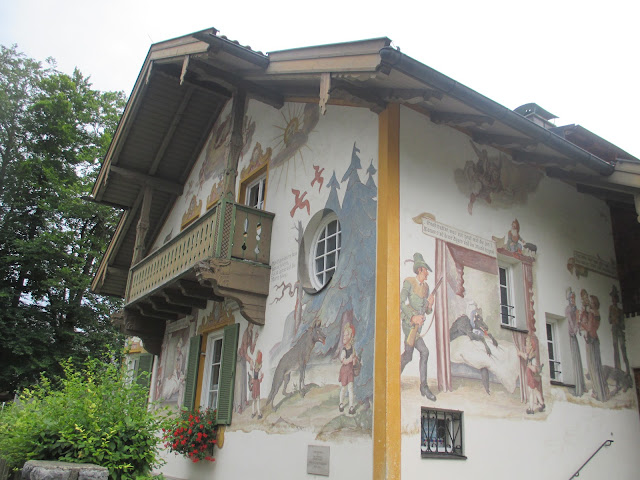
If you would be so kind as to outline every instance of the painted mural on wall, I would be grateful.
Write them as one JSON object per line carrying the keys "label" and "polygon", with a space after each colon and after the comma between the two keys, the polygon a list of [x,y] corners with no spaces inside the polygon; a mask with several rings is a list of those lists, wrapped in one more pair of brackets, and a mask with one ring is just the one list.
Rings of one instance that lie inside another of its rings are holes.
{"label": "painted mural on wall", "polygon": [[[573,288],[569,287],[566,294],[568,304],[565,315],[570,341],[570,356],[565,363],[571,367],[575,386],[570,393],[576,398],[590,397],[598,402],[607,402],[611,400],[627,401],[624,406],[631,406],[628,395],[624,395],[632,386],[631,372],[626,349],[625,325],[623,312],[619,304],[620,300],[617,285],[612,285],[609,295],[611,300],[608,311],[608,322],[610,326],[613,350],[613,365],[603,364],[600,336],[607,335],[600,327],[602,322],[599,297],[591,294],[583,287],[580,291],[580,306],[578,306]],[[582,350],[586,359],[583,364]]]}
{"label": "painted mural on wall", "polygon": [[188,319],[184,319],[167,326],[162,346],[162,349],[156,374],[155,391],[154,400],[162,404],[179,408],[183,400],[188,351],[191,328]]}
{"label": "painted mural on wall", "polygon": [[[533,243],[526,242],[521,238],[519,222],[515,220],[505,236],[488,240],[439,222],[432,214],[424,213],[414,218],[425,237],[420,241],[421,251],[414,253],[402,263],[401,312],[403,339],[401,354],[403,404],[445,404],[446,408],[468,408],[470,398],[483,408],[477,414],[491,416],[545,416],[547,409],[544,397],[539,342],[535,327],[532,294],[532,266],[537,248]],[[522,328],[502,328],[505,318],[500,304],[498,255],[523,264],[522,288],[526,293]],[[418,426],[404,425],[405,431]]]}
{"label": "painted mural on wall", "polygon": [[[204,157],[198,164],[197,171],[197,177],[189,180],[183,197],[190,200],[184,211],[182,229],[199,217],[193,218],[191,210],[194,202],[199,202],[201,208],[204,199],[207,211],[221,198],[224,187],[224,172],[228,159],[232,125],[230,109],[227,107],[225,112],[220,115],[213,128],[208,141],[203,151]],[[247,155],[256,127],[256,122],[246,114],[243,123],[243,145],[241,151],[241,156]],[[253,155],[258,157],[255,161],[266,161],[260,157],[261,153],[257,151],[259,144],[255,145]],[[203,191],[207,185],[206,198],[204,198]],[[267,153],[270,155],[270,148]],[[190,221],[185,221],[186,217]]]}
{"label": "painted mural on wall", "polygon": [[[317,169],[309,173],[303,183],[286,186],[291,191],[298,191],[298,203],[293,197],[291,214],[298,247],[302,249],[304,236],[303,219],[306,223],[311,211],[323,215],[330,211],[336,215],[340,226],[340,248],[338,265],[330,282],[316,294],[301,288],[305,280],[298,276],[295,282],[279,282],[274,285],[275,294],[271,300],[274,305],[290,305],[291,311],[281,323],[282,332],[279,340],[272,345],[264,345],[258,342],[262,328],[248,324],[241,332],[238,355],[234,420],[230,429],[247,431],[259,429],[271,433],[282,433],[304,430],[314,431],[320,439],[370,435],[372,422],[375,285],[376,206],[377,190],[374,177],[376,170],[372,163],[364,174],[367,179],[364,184],[360,177],[362,169],[358,146],[354,144],[351,152],[345,152],[344,172],[331,172],[329,183],[320,182]],[[301,194],[310,188],[327,189],[324,204],[295,208],[304,199]],[[343,200],[339,200],[338,189],[344,189]],[[307,107],[304,116],[313,118]],[[297,262],[307,261],[299,255]],[[297,179],[306,177],[298,174]]]}
{"label": "painted mural on wall", "polygon": [[591,271],[617,279],[617,268],[616,263],[613,259],[607,260],[603,259],[598,255],[592,255],[577,251],[574,251],[574,255],[567,260],[567,269],[571,274],[575,274],[578,279],[581,277],[587,277],[590,270]]}
{"label": "painted mural on wall", "polygon": [[[584,288],[577,289],[579,305],[573,288],[566,291],[567,307],[561,328],[567,328],[569,342],[560,365],[553,366],[557,374],[564,369],[566,384],[557,378],[558,390],[551,396],[545,390],[552,366],[547,352],[541,347],[547,340],[546,332],[538,328],[533,298],[533,270],[538,248],[516,218],[504,234],[488,240],[439,222],[432,214],[424,213],[414,218],[425,238],[420,241],[420,251],[415,251],[401,264],[401,312],[403,343],[401,350],[402,392],[404,406],[431,404],[470,411],[481,406],[481,410],[472,413],[485,416],[507,416],[536,419],[545,418],[550,409],[549,400],[567,394],[572,401],[596,406],[631,407],[633,403],[622,313],[617,286],[613,285],[610,291],[609,320],[614,357],[609,363],[601,347],[602,327],[600,298]],[[521,291],[522,312],[516,312],[504,306],[507,302],[501,295],[502,274],[507,269],[514,270],[512,281]],[[403,426],[405,433],[419,428],[408,420]]]}
{"label": "painted mural on wall", "polygon": [[319,109],[317,104],[288,104],[281,112],[283,124],[274,126],[281,133],[274,139],[273,154],[269,164],[271,169],[276,170],[276,174],[272,179],[272,185],[277,189],[289,183],[299,170],[306,172],[307,168],[304,156],[305,150],[311,150],[307,143],[310,135],[318,123],[319,119]]}
{"label": "painted mural on wall", "polygon": [[515,204],[525,204],[529,194],[535,191],[543,175],[537,168],[527,165],[520,165],[513,163],[504,153],[492,150],[492,153],[470,141],[476,159],[467,161],[463,169],[456,169],[454,173],[455,180],[461,192],[469,197],[469,201],[467,209],[469,214],[473,213],[473,205],[479,201],[497,208],[508,208]]}

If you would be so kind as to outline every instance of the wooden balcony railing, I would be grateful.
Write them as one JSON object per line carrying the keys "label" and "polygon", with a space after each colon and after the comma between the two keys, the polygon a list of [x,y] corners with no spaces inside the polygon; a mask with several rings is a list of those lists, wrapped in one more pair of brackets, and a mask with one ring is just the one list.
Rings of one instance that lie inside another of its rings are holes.
{"label": "wooden balcony railing", "polygon": [[167,243],[132,267],[130,271],[126,299],[126,305],[131,303],[151,292],[155,289],[179,277],[200,261],[214,256],[215,248],[214,242],[218,209],[216,205],[197,221]]}
{"label": "wooden balcony railing", "polygon": [[[212,295],[235,298],[242,307],[243,303],[254,305],[256,299],[250,299],[244,294],[264,296],[265,300],[268,291],[271,232],[274,214],[228,201],[222,200],[177,236],[130,268],[124,307],[130,311],[137,305],[143,315],[150,316],[149,309],[158,306],[152,301],[181,280],[198,280],[203,287],[212,287]],[[258,318],[247,318],[256,323],[264,322],[263,312],[257,314]]]}

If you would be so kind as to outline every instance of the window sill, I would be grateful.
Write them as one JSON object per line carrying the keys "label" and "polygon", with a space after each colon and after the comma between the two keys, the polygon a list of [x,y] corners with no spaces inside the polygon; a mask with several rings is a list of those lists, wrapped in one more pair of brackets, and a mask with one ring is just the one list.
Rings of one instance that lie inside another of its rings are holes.
{"label": "window sill", "polygon": [[508,330],[517,332],[525,334],[528,334],[529,332],[528,330],[515,327],[507,325],[501,324],[501,328]]}
{"label": "window sill", "polygon": [[461,460],[465,460],[468,458],[464,455],[460,455],[451,453],[431,453],[421,452],[422,459],[423,458],[439,458],[444,459]]}
{"label": "window sill", "polygon": [[550,381],[551,385],[570,388],[575,388],[575,385],[573,384],[568,384],[560,381],[552,380]]}

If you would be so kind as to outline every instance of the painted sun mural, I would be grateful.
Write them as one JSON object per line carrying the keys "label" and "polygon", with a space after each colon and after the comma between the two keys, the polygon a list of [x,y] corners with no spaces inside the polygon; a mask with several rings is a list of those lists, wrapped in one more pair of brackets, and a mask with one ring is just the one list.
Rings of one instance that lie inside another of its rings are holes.
{"label": "painted sun mural", "polygon": [[[270,169],[283,165],[284,166],[276,181],[276,189],[282,179],[286,184],[289,173],[294,177],[299,166],[305,170],[304,149],[310,149],[307,145],[309,136],[319,121],[319,108],[317,104],[287,104],[286,108],[282,109],[281,114],[283,123],[275,126],[281,133],[273,139],[275,143],[273,149],[274,153],[270,162]],[[287,161],[294,158],[294,162]]]}

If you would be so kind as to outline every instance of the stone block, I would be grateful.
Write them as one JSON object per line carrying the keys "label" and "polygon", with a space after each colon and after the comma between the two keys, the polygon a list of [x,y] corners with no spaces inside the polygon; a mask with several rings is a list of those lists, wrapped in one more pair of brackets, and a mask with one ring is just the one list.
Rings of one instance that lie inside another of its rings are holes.
{"label": "stone block", "polygon": [[25,463],[22,472],[22,480],[108,480],[109,473],[107,468],[92,464],[82,464],[54,461],[31,460]]}

